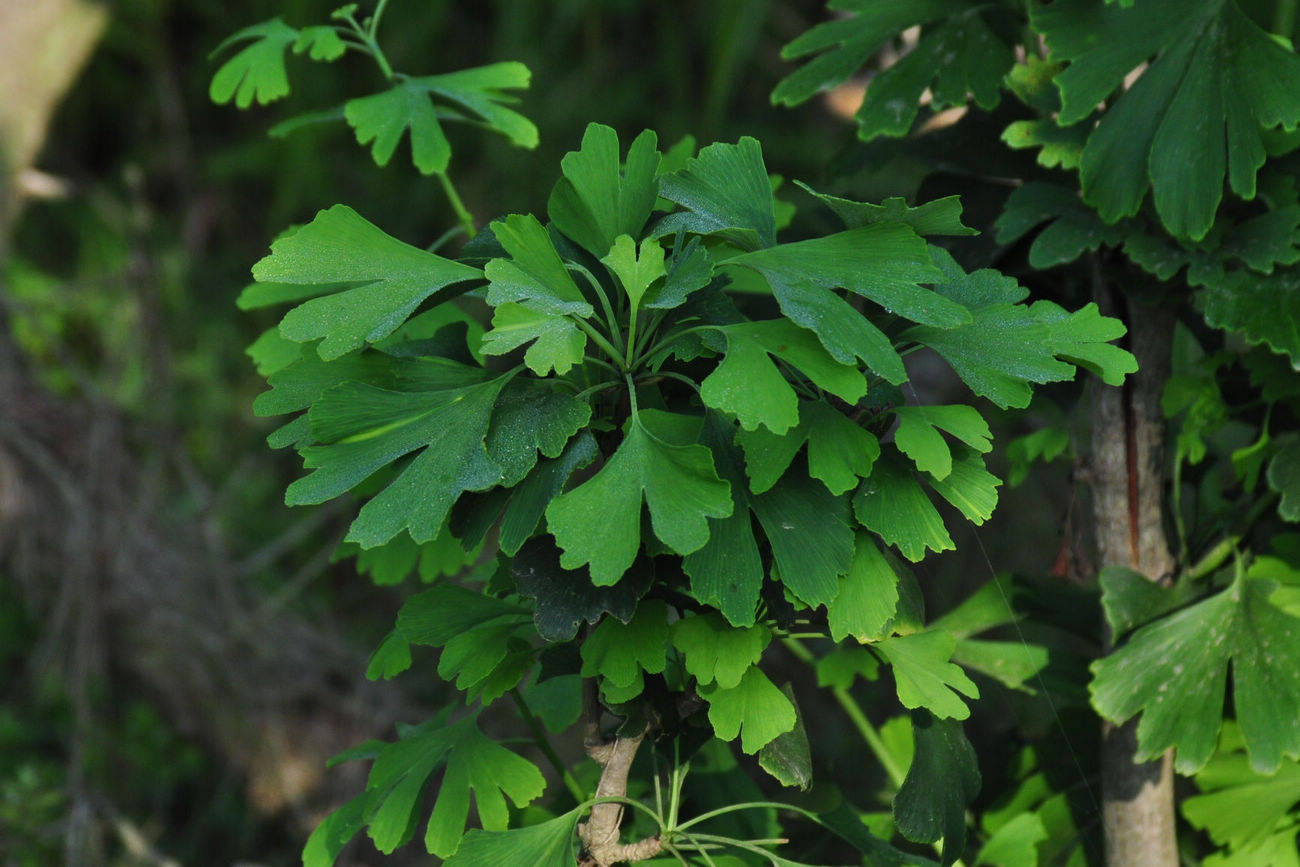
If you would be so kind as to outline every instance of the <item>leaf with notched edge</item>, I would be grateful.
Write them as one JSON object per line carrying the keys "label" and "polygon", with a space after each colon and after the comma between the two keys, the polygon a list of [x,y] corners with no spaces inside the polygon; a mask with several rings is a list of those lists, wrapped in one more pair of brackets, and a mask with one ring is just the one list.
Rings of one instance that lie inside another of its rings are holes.
{"label": "leaf with notched edge", "polygon": [[336,205],[320,213],[309,223],[273,242],[270,254],[253,266],[253,277],[260,283],[290,284],[302,289],[293,299],[310,298],[284,315],[279,332],[292,341],[305,342],[324,337],[317,349],[322,360],[329,361],[367,343],[372,343],[394,332],[423,302],[445,300],[467,289],[466,281],[480,277],[479,271],[394,239],[344,205]]}
{"label": "leaf with notched edge", "polygon": [[648,506],[655,535],[678,554],[688,554],[704,546],[709,536],[708,519],[730,516],[733,508],[729,483],[718,478],[710,449],[695,442],[698,421],[690,417],[645,408],[628,420],[622,443],[595,476],[554,500],[547,510],[548,527],[563,551],[561,562],[566,569],[590,564],[593,581],[599,585],[615,584],[631,565],[641,546],[642,501]]}

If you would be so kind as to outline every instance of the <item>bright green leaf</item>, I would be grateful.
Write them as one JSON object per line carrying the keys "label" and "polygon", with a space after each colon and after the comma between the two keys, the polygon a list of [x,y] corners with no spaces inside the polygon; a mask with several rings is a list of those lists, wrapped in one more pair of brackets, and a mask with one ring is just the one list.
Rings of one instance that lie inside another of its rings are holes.
{"label": "bright green leaf", "polygon": [[1123,646],[1092,664],[1093,680],[1090,686],[1093,706],[1108,720],[1119,724],[1141,712],[1137,733],[1139,761],[1153,758],[1176,746],[1175,768],[1182,773],[1192,773],[1204,767],[1214,749],[1220,727],[1228,669],[1232,665],[1236,716],[1254,767],[1263,774],[1276,771],[1285,756],[1300,756],[1300,655],[1295,639],[1300,621],[1279,610],[1268,601],[1277,585],[1271,580],[1239,578],[1229,588],[1136,630]]}
{"label": "bright green leaf", "polygon": [[635,614],[629,622],[624,623],[613,617],[605,617],[582,643],[582,676],[589,677],[599,675],[614,686],[623,687],[640,683],[643,672],[656,674],[664,672],[669,637],[668,608],[663,602],[656,600],[644,600],[637,607]]}
{"label": "bright green leaf", "polygon": [[608,254],[600,260],[618,277],[631,303],[632,310],[637,310],[650,284],[667,273],[664,264],[664,250],[657,240],[649,237],[641,242],[639,252],[635,241],[629,235],[619,235]]}
{"label": "bright green leaf", "polygon": [[290,27],[278,17],[243,29],[232,35],[211,53],[212,58],[236,43],[253,41],[223,64],[214,75],[209,88],[209,96],[216,104],[225,104],[233,99],[238,109],[247,109],[255,98],[259,104],[264,105],[288,95],[290,90],[285,63],[285,52],[299,37],[299,32]]}
{"label": "bright green leaf", "polygon": [[638,239],[658,197],[659,184],[657,170],[660,159],[656,135],[648,130],[642,132],[630,145],[624,170],[620,171],[619,144],[617,133],[608,126],[592,123],[585,130],[580,149],[566,154],[561,161],[563,177],[553,189],[548,204],[548,213],[556,228],[597,258],[604,257],[621,234]]}
{"label": "bright green leaf", "polygon": [[886,658],[893,668],[899,700],[908,709],[927,708],[935,717],[960,720],[969,717],[969,709],[958,693],[974,699],[979,697],[978,688],[957,665],[950,662],[957,641],[946,630],[929,630],[924,632],[890,638],[872,645]]}
{"label": "bright green leaf", "polygon": [[771,488],[789,467],[792,460],[806,442],[809,475],[822,481],[831,493],[842,494],[855,487],[860,479],[869,476],[880,449],[877,438],[827,403],[818,401],[800,403],[800,423],[782,437],[761,428],[751,431],[739,431],[735,441],[744,448],[751,490],[761,493]]}
{"label": "bright green leaf", "polygon": [[757,663],[771,638],[771,630],[762,625],[740,628],[729,626],[719,615],[707,614],[685,617],[673,624],[671,635],[673,645],[684,654],[686,671],[701,684],[717,683],[720,688],[729,689],[736,686],[750,666]]}
{"label": "bright green leaf", "polygon": [[1050,301],[1039,301],[1029,305],[1020,303],[1028,293],[1011,279],[988,269],[965,274],[946,251],[935,250],[934,256],[947,278],[936,286],[936,292],[968,308],[973,317],[972,324],[948,328],[921,325],[905,331],[901,338],[919,341],[937,351],[976,394],[987,397],[1002,408],[1027,406],[1032,395],[1031,385],[1073,379],[1076,363],[1099,373],[1108,385],[1118,385],[1137,368],[1132,354],[1109,343],[1126,333],[1121,321],[1100,315],[1094,303],[1072,314]]}
{"label": "bright green leaf", "polygon": [[895,459],[883,457],[875,463],[871,476],[867,478],[854,496],[853,505],[855,516],[862,525],[880,535],[886,543],[896,545],[904,556],[915,563],[923,559],[927,548],[936,552],[953,549],[954,545],[937,510],[906,465]]}
{"label": "bright green leaf", "polygon": [[840,641],[850,637],[860,642],[877,641],[894,617],[899,597],[897,576],[868,533],[859,531],[856,536],[854,556],[848,572],[840,579],[838,593],[827,605],[829,631],[833,640]]}
{"label": "bright green leaf", "polygon": [[688,554],[704,546],[710,533],[707,519],[725,517],[733,512],[729,483],[718,478],[710,449],[695,442],[695,419],[647,408],[632,416],[625,427],[623,442],[595,476],[554,500],[547,510],[548,527],[564,552],[560,563],[567,569],[590,564],[593,581],[598,585],[615,584],[631,565],[641,545],[642,499],[648,506],[655,535],[678,554]]}
{"label": "bright green leaf", "polygon": [[344,205],[337,205],[319,213],[312,222],[273,242],[270,254],[253,266],[253,277],[260,282],[288,284],[301,288],[301,297],[317,296],[287,312],[279,328],[285,338],[301,342],[324,338],[318,348],[321,359],[329,361],[368,342],[374,342],[394,332],[422,302],[446,300],[466,288],[463,284],[479,276],[479,271],[396,240]]}
{"label": "bright green leaf", "polygon": [[797,723],[797,716],[793,704],[757,666],[748,669],[734,688],[723,688],[717,685],[701,686],[698,693],[709,702],[708,716],[717,737],[728,742],[741,735],[742,751],[751,755],[784,733],[792,731]]}
{"label": "bright green leaf", "polygon": [[726,355],[715,370],[701,382],[700,395],[706,405],[736,415],[745,430],[752,431],[762,424],[777,434],[782,434],[798,423],[798,397],[775,362],[780,360],[806,375],[813,383],[852,404],[867,392],[866,379],[856,367],[840,363],[823,348],[814,335],[786,320],[777,319],[731,325],[720,328],[727,341]]}
{"label": "bright green leaf", "polygon": [[668,215],[655,226],[655,235],[670,235],[682,230],[704,235],[718,235],[748,251],[776,244],[775,202],[759,142],[751,137],[743,137],[735,144],[717,143],[704,148],[679,170],[661,178],[661,196],[682,206],[687,210]]}
{"label": "bright green leaf", "polygon": [[895,433],[895,443],[900,450],[914,461],[918,470],[929,473],[937,480],[945,479],[952,470],[952,454],[940,431],[945,431],[977,451],[984,452],[991,450],[991,434],[987,424],[975,407],[959,404],[946,406],[902,406],[893,410],[900,423]]}
{"label": "bright green leaf", "polygon": [[506,831],[469,830],[455,853],[444,862],[447,867],[570,867],[578,860],[574,833],[581,814],[581,810],[574,810],[555,818],[535,825]]}
{"label": "bright green leaf", "polygon": [[943,276],[934,266],[924,241],[909,227],[894,223],[874,223],[828,236],[771,247],[727,260],[728,265],[752,269],[764,277],[786,316],[801,327],[814,331],[831,355],[844,364],[852,364],[860,357],[873,371],[895,385],[907,379],[900,357],[889,339],[834,291],[840,287],[856,293],[909,320],[949,329],[971,321],[971,313],[960,304],[919,284],[938,280]]}

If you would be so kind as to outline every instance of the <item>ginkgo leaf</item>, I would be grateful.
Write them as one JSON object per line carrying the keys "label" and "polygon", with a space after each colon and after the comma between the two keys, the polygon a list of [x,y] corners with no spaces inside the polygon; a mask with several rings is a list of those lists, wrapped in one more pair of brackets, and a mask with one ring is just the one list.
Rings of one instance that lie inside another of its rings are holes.
{"label": "ginkgo leaf", "polygon": [[484,272],[489,281],[487,302],[494,307],[510,302],[517,302],[537,311],[550,314],[573,314],[584,318],[592,315],[593,311],[561,258],[545,228],[531,215],[511,215],[492,224],[493,235],[511,258],[494,258],[485,265]]}
{"label": "ginkgo leaf", "polygon": [[794,729],[797,719],[793,704],[757,666],[752,666],[745,671],[737,685],[731,688],[724,688],[716,684],[699,686],[699,694],[709,702],[708,716],[717,737],[728,742],[740,735],[742,751],[751,755],[781,735]]}
{"label": "ginkgo leaf", "polygon": [[346,45],[333,27],[326,25],[317,25],[301,28],[292,49],[295,54],[307,53],[311,60],[330,62],[342,57],[346,50]]}
{"label": "ginkgo leaf", "polygon": [[1029,248],[1029,262],[1033,268],[1043,269],[1072,262],[1088,251],[1096,252],[1102,245],[1117,246],[1128,238],[1130,233],[1127,224],[1113,225],[1105,223],[1092,208],[1083,202],[1077,190],[1061,185],[1042,182],[1029,182],[1012,191],[1004,204],[1002,213],[995,223],[997,241],[1001,244],[1012,244],[1040,225],[1046,224],[1035,237]]}
{"label": "ginkgo leaf", "polygon": [[365,791],[325,817],[312,832],[305,845],[302,856],[303,867],[333,867],[338,856],[347,845],[365,825],[366,817],[372,798],[372,793]]}
{"label": "ginkgo leaf", "polygon": [[880,664],[876,656],[864,647],[837,648],[816,662],[817,686],[839,689],[850,689],[859,677],[867,681],[874,681],[878,676]]}
{"label": "ginkgo leaf", "polygon": [[819,192],[796,180],[797,185],[827,206],[851,229],[875,223],[899,223],[910,227],[920,236],[939,235],[961,236],[978,234],[976,230],[961,223],[962,207],[960,196],[949,196],[923,203],[915,207],[909,206],[903,197],[889,197],[880,204],[860,202]]}
{"label": "ginkgo leaf", "polygon": [[595,624],[606,613],[626,624],[631,619],[639,599],[648,587],[648,581],[630,578],[610,587],[593,586],[588,570],[564,570],[559,563],[559,552],[549,540],[537,539],[522,547],[510,561],[510,569],[518,594],[536,599],[537,606],[534,623],[539,635],[549,642],[566,641],[574,638],[581,622]]}
{"label": "ginkgo leaf", "polygon": [[1107,108],[1084,148],[1079,168],[1085,198],[1109,223],[1137,212],[1150,187],[1159,216],[1172,235],[1199,240],[1209,231],[1222,198],[1225,176],[1233,191],[1248,200],[1256,194],[1256,172],[1266,157],[1262,131],[1279,126],[1290,131],[1300,122],[1300,107],[1288,96],[1300,88],[1300,60],[1241,11],[1235,0],[1210,3],[1194,0],[1115,7],[1084,0],[1072,0],[1032,7],[1030,20],[1047,42],[1050,60],[1068,64],[1055,79],[1063,100],[1058,122],[1066,126],[1087,116],[1116,90],[1140,63],[1152,62]]}
{"label": "ginkgo leaf", "polygon": [[503,831],[508,825],[507,797],[521,809],[545,790],[545,780],[533,764],[483,736],[472,716],[450,726],[419,726],[398,742],[386,745],[374,762],[366,786],[371,799],[367,817],[370,836],[379,850],[387,855],[410,838],[423,791],[430,776],[440,767],[446,767],[425,836],[426,849],[439,857],[451,856],[462,839],[472,792],[480,824],[487,830]]}
{"label": "ginkgo leaf", "polygon": [[857,486],[859,479],[869,476],[880,449],[876,437],[827,403],[819,401],[800,403],[798,425],[781,437],[762,428],[738,431],[735,442],[744,448],[750,488],[754,493],[761,493],[771,488],[785,472],[794,458],[806,443],[809,475],[822,481],[832,494],[842,494]]}
{"label": "ginkgo leaf", "polygon": [[542,462],[510,493],[509,500],[500,518],[499,545],[504,554],[513,557],[524,543],[536,532],[548,506],[559,495],[573,473],[595,460],[598,454],[594,438],[588,430],[570,440],[558,459]]}
{"label": "ginkgo leaf", "polygon": [[1002,482],[987,470],[983,459],[972,451],[957,456],[952,464],[950,473],[940,480],[928,474],[923,477],[928,485],[962,513],[965,518],[978,525],[982,524],[992,516],[998,501],[997,488]]}
{"label": "ginkgo leaf", "polygon": [[492,327],[483,337],[482,350],[485,355],[504,355],[525,344],[530,344],[524,355],[524,361],[530,370],[542,377],[553,371],[562,376],[574,366],[582,363],[588,340],[587,335],[568,318],[536,311],[521,304],[506,302],[495,308],[492,319]]}
{"label": "ginkgo leaf", "polygon": [[774,104],[798,105],[817,93],[837,86],[871,60],[882,46],[908,28],[923,26],[913,48],[890,66],[873,74],[857,116],[860,137],[868,141],[880,135],[903,136],[911,129],[923,94],[928,91],[935,108],[965,104],[970,96],[985,110],[998,106],[1004,76],[1015,59],[1006,35],[1016,31],[1013,4],[973,4],[964,0],[937,0],[879,5],[866,0],[838,0],[829,6],[852,14],[814,27],[784,47],[781,55],[788,60],[822,52],[779,83],[771,95]]}
{"label": "ginkgo leaf", "polygon": [[523,116],[504,105],[515,100],[503,91],[529,87],[530,71],[518,62],[505,62],[438,75],[404,78],[387,91],[350,100],[344,106],[344,116],[355,132],[359,145],[371,144],[372,157],[380,167],[389,162],[403,136],[409,131],[413,164],[423,175],[445,172],[451,159],[451,148],[438,117],[447,115],[434,106],[435,97],[463,110],[486,127],[508,138],[516,145],[527,148],[535,147],[538,140],[536,127]]}
{"label": "ginkgo leaf", "polygon": [[797,788],[806,792],[814,781],[810,746],[803,715],[796,700],[792,686],[787,682],[780,690],[790,702],[796,713],[796,722],[792,730],[779,735],[760,749],[758,755],[759,766],[784,786]]}
{"label": "ginkgo leaf", "polygon": [[553,501],[546,511],[549,529],[564,552],[561,562],[568,569],[590,564],[592,579],[598,586],[616,583],[630,567],[641,545],[642,500],[648,506],[655,536],[679,554],[688,554],[704,546],[710,534],[707,519],[724,517],[733,513],[729,483],[718,478],[710,449],[696,443],[698,419],[647,408],[628,419],[622,443],[595,476]]}
{"label": "ginkgo leaf", "polygon": [[933,629],[922,632],[888,638],[873,645],[888,661],[893,669],[898,697],[903,706],[909,709],[925,708],[936,717],[961,720],[969,716],[969,708],[960,696],[979,698],[978,688],[959,667],[949,661],[956,646],[956,639],[945,630]]}
{"label": "ginkgo leaf", "polygon": [[607,682],[617,687],[637,686],[636,693],[640,692],[642,673],[660,674],[665,670],[669,637],[668,608],[663,602],[656,600],[643,600],[637,607],[632,619],[626,623],[612,617],[605,617],[588,635],[581,645],[582,675],[587,678],[599,675]]}
{"label": "ginkgo leaf", "polygon": [[[1273,775],[1262,775],[1253,768],[1244,752],[1240,730],[1233,722],[1226,722],[1217,753],[1194,778],[1202,793],[1186,798],[1181,804],[1181,812],[1193,827],[1206,831],[1217,844],[1237,850],[1249,850],[1262,843],[1277,830],[1300,799],[1300,763],[1284,762]],[[1296,829],[1289,828],[1290,848],[1294,854]],[[1258,863],[1276,863],[1262,860]]]}
{"label": "ginkgo leaf", "polygon": [[1291,521],[1300,521],[1300,441],[1293,441],[1277,452],[1269,463],[1267,479],[1270,488],[1282,495],[1278,507],[1278,514],[1285,519]]}
{"label": "ginkgo leaf", "polygon": [[692,237],[679,248],[675,249],[666,266],[666,273],[662,282],[651,285],[643,299],[644,307],[669,310],[685,304],[690,294],[708,285],[713,278],[714,262],[699,237]]}
{"label": "ginkgo leaf", "polygon": [[480,276],[479,271],[396,240],[344,205],[337,205],[321,212],[308,224],[272,243],[271,253],[252,267],[255,280],[301,287],[297,298],[311,298],[286,313],[279,330],[285,338],[301,342],[323,338],[316,351],[325,362],[370,342],[374,342],[394,332],[422,302],[445,300],[469,288],[465,283]]}
{"label": "ginkgo leaf", "polygon": [[952,470],[952,453],[940,431],[945,431],[980,453],[991,451],[991,434],[987,424],[976,408],[966,405],[958,404],[943,406],[903,406],[895,408],[894,413],[899,420],[899,425],[895,432],[895,443],[898,449],[913,460],[919,470],[929,473],[936,480],[944,480]]}
{"label": "ginkgo leaf", "polygon": [[1246,269],[1238,269],[1207,285],[1198,295],[1198,303],[1208,323],[1217,328],[1241,334],[1249,344],[1265,344],[1274,351],[1288,355],[1294,365],[1300,358],[1300,269],[1280,269],[1270,276],[1263,276]]}
{"label": "ginkgo leaf", "polygon": [[286,24],[279,17],[242,29],[228,38],[211,53],[210,57],[214,57],[233,45],[253,40],[222,65],[214,75],[209,88],[209,96],[216,104],[225,104],[234,99],[237,108],[244,109],[250,106],[255,98],[259,104],[264,105],[288,95],[290,90],[285,61],[285,52],[299,37],[299,32]]}
{"label": "ginkgo leaf", "polygon": [[844,364],[854,364],[859,357],[876,373],[895,385],[908,378],[902,361],[889,338],[833,291],[842,288],[860,295],[905,318],[945,329],[971,322],[971,313],[957,302],[917,284],[938,281],[943,274],[934,267],[924,241],[909,227],[895,223],[877,223],[823,237],[785,244],[748,253],[726,260],[728,266],[749,268],[759,273],[770,287],[784,314],[798,325],[814,332],[831,355]]}
{"label": "ginkgo leaf", "polygon": [[732,444],[736,426],[715,413],[708,413],[700,440],[713,451],[718,476],[729,483],[734,505],[732,514],[724,518],[709,519],[709,540],[704,546],[683,558],[683,568],[691,580],[691,594],[702,603],[716,607],[730,623],[736,626],[752,626],[765,572],[754,532],[748,491],[745,482],[739,450]]}
{"label": "ginkgo leaf", "polygon": [[448,867],[569,867],[577,861],[575,830],[581,814],[581,809],[576,809],[553,819],[521,828],[502,831],[468,830],[458,848],[444,863]]}
{"label": "ginkgo leaf", "polygon": [[1028,305],[1021,303],[1028,293],[1012,279],[987,269],[965,274],[946,251],[934,249],[934,259],[947,278],[935,286],[936,292],[966,307],[974,319],[970,324],[945,328],[921,325],[904,332],[901,338],[925,344],[940,354],[975,393],[987,397],[1002,408],[1027,406],[1032,395],[1031,385],[1073,379],[1076,363],[1098,373],[1107,384],[1118,385],[1137,368],[1132,354],[1110,343],[1127,331],[1120,320],[1100,315],[1094,303],[1072,313],[1047,300]]}
{"label": "ginkgo leaf", "polygon": [[388,164],[404,136],[409,132],[412,162],[422,174],[446,171],[451,157],[451,146],[443,131],[428,90],[420,85],[416,79],[405,79],[388,90],[368,96],[349,99],[344,108],[344,117],[355,133],[358,144],[370,147],[374,162],[382,167]]}
{"label": "ginkgo leaf", "polygon": [[751,508],[758,519],[771,548],[775,569],[786,587],[811,607],[829,603],[839,591],[838,578],[849,570],[854,550],[854,534],[849,515],[849,497],[831,495],[822,484],[801,473],[791,473],[769,490],[750,499]]}
{"label": "ginkgo leaf", "polygon": [[910,561],[917,562],[924,558],[927,549],[938,552],[955,548],[938,512],[907,466],[896,459],[883,456],[875,464],[871,474],[862,484],[853,498],[854,513],[860,524],[876,533],[888,544],[896,545],[901,553]]}
{"label": "ginkgo leaf", "polygon": [[620,147],[617,133],[610,127],[593,123],[587,126],[579,150],[567,153],[561,161],[563,177],[555,185],[548,202],[548,215],[557,229],[598,259],[605,256],[621,234],[638,239],[658,197],[659,184],[657,173],[660,157],[655,133],[646,129],[629,146],[625,168],[620,169]]}
{"label": "ginkgo leaf", "polygon": [[1176,747],[1175,766],[1180,773],[1193,773],[1204,767],[1213,752],[1220,729],[1228,669],[1232,665],[1235,714],[1254,768],[1262,773],[1272,773],[1285,757],[1300,757],[1300,652],[1294,640],[1300,621],[1273,606],[1268,599],[1277,586],[1272,580],[1238,577],[1229,588],[1136,630],[1123,646],[1092,664],[1093,679],[1090,688],[1093,705],[1105,719],[1119,724],[1139,713],[1137,760],[1148,760]]}
{"label": "ginkgo leaf", "polygon": [[719,327],[727,342],[726,354],[715,370],[701,382],[700,395],[706,405],[736,415],[745,430],[752,431],[762,424],[776,434],[782,434],[798,423],[799,403],[797,395],[776,364],[781,361],[802,373],[814,384],[851,404],[857,402],[868,391],[865,376],[854,366],[840,363],[825,350],[813,334],[784,319],[775,319]]}
{"label": "ginkgo leaf", "polygon": [[531,613],[526,607],[448,583],[439,583],[429,589],[408,597],[397,615],[396,632],[411,644],[441,647],[456,636],[488,622],[509,619],[517,623],[527,623],[531,618]]}
{"label": "ginkgo leaf", "polygon": [[639,250],[635,241],[629,235],[619,235],[608,254],[600,260],[619,278],[634,311],[640,307],[641,301],[651,283],[667,274],[664,264],[664,250],[656,239],[648,238],[641,242]]}
{"label": "ginkgo leaf", "polygon": [[896,823],[903,836],[917,842],[934,842],[943,839],[942,864],[949,865],[962,855],[966,837],[966,807],[978,794],[982,782],[974,750],[964,734],[959,722],[949,719],[936,719],[928,713],[914,712],[912,716],[915,742],[914,756],[903,784],[893,802],[893,812]]}
{"label": "ginkgo leaf", "polygon": [[591,405],[566,391],[556,388],[549,382],[517,376],[508,382],[498,397],[492,414],[490,430],[485,442],[488,457],[502,470],[502,486],[512,487],[520,483],[536,464],[539,453],[548,458],[560,457],[568,441],[587,425],[591,417]]}
{"label": "ginkgo leaf", "polygon": [[487,456],[484,443],[495,402],[507,378],[437,392],[396,392],[358,383],[344,383],[328,391],[313,406],[309,414],[314,439],[320,444],[303,449],[304,463],[315,471],[292,484],[285,493],[289,505],[324,502],[359,484],[377,470],[413,451],[421,450],[384,489],[362,507],[346,538],[366,548],[385,543],[406,528],[416,542],[434,539],[454,503],[464,491],[487,489],[500,481],[502,472]]}
{"label": "ginkgo leaf", "polygon": [[879,640],[895,616],[899,598],[899,578],[868,533],[860,531],[856,534],[854,555],[850,568],[839,581],[839,588],[834,598],[827,604],[828,626],[831,637],[838,642],[850,637],[862,643]]}
{"label": "ginkgo leaf", "polygon": [[735,688],[750,666],[757,663],[772,636],[770,630],[762,624],[742,628],[732,627],[716,614],[707,613],[683,618],[672,625],[671,636],[672,645],[683,653],[687,672],[703,685],[716,682],[723,689]]}
{"label": "ginkgo leaf", "polygon": [[654,235],[670,235],[682,230],[702,235],[717,235],[743,249],[753,250],[774,245],[776,241],[775,201],[759,142],[751,137],[743,137],[735,144],[717,143],[704,148],[678,171],[662,176],[660,195],[687,210],[667,215],[654,226]]}

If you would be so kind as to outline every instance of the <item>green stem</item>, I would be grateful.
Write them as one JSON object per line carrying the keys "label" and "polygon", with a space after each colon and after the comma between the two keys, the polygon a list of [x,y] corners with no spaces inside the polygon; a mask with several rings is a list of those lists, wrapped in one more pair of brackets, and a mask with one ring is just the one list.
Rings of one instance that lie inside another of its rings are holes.
{"label": "green stem", "polygon": [[622,354],[602,335],[592,326],[582,318],[570,315],[570,320],[581,329],[608,355],[618,364],[621,371],[626,372],[623,362]]}
{"label": "green stem", "polygon": [[369,51],[379,67],[386,80],[393,81],[394,73],[384,53],[374,38],[371,32],[359,25],[353,16],[349,14],[345,19],[350,25]]}
{"label": "green stem", "polygon": [[586,363],[591,363],[605,368],[616,375],[621,375],[623,371],[614,365],[598,357],[589,355],[584,355],[583,361]]}
{"label": "green stem", "polygon": [[633,799],[622,796],[605,796],[603,797],[590,799],[579,804],[579,809],[585,810],[597,805],[607,803],[617,803],[632,807],[643,812],[651,817],[662,832],[665,826],[663,817],[646,805]]}
{"label": "green stem", "polygon": [[376,9],[370,21],[369,34],[372,39],[374,39],[381,19],[388,1],[389,0],[378,0]]}
{"label": "green stem", "polygon": [[[631,413],[634,419],[639,413],[638,402],[636,392],[636,388],[630,373],[625,373],[625,380],[629,393],[631,408]],[[670,807],[670,811],[675,812],[675,792],[674,794],[674,800]],[[674,777],[678,769],[674,768]]]}
{"label": "green stem", "polygon": [[437,239],[425,249],[429,252],[435,252],[457,235],[461,234],[464,230],[464,226],[456,226],[441,234]]}
{"label": "green stem", "polygon": [[1297,0],[1278,0],[1274,15],[1273,32],[1290,39],[1294,33],[1297,8]]}
{"label": "green stem", "polygon": [[[840,688],[832,688],[831,693],[877,758],[896,788],[901,788],[906,775],[887,748],[882,738],[848,690]],[[783,645],[799,660],[810,666],[815,665],[815,656],[794,638],[786,637],[781,639]]]}
{"label": "green stem", "polygon": [[634,354],[634,350],[637,340],[637,327],[638,309],[637,305],[633,304],[630,311],[629,318],[629,327],[626,342],[626,364],[629,369],[633,366]]}
{"label": "green stem", "polygon": [[639,359],[644,357],[644,350],[667,314],[667,311],[655,311],[649,327],[642,329],[642,335],[638,340],[634,358]]}
{"label": "green stem", "polygon": [[710,842],[742,849],[762,856],[771,860],[774,854],[760,847],[756,842],[766,843],[770,845],[777,845],[788,843],[788,840],[781,838],[759,841],[743,841],[720,836],[699,834],[694,836],[702,842]]}
{"label": "green stem", "polygon": [[623,344],[617,317],[611,305],[609,298],[600,282],[587,268],[577,263],[565,263],[568,269],[582,274],[598,297],[604,312],[608,328],[616,346],[618,346],[622,355]]}
{"label": "green stem", "polygon": [[644,381],[652,381],[657,378],[667,378],[679,381],[689,386],[697,392],[699,391],[699,386],[695,381],[684,375],[669,371],[661,371]]}
{"label": "green stem", "polygon": [[579,392],[575,395],[575,399],[581,400],[593,393],[615,387],[621,384],[619,380],[607,380],[591,386]]}
{"label": "green stem", "polygon": [[1210,574],[1218,569],[1236,551],[1237,546],[1249,531],[1256,521],[1272,508],[1278,496],[1276,492],[1271,491],[1256,500],[1243,520],[1239,531],[1223,538],[1196,562],[1188,567],[1185,574],[1188,579],[1195,580]]}
{"label": "green stem", "polygon": [[586,799],[586,795],[555,750],[544,727],[531,711],[527,703],[517,688],[511,688],[509,693],[525,722],[533,734],[537,746],[553,767],[576,802],[580,804]]}
{"label": "green stem", "polygon": [[790,810],[801,814],[820,824],[821,820],[814,814],[801,808],[782,803],[765,801],[754,801],[728,805],[696,816],[672,829],[676,832],[682,831],[694,825],[720,815],[743,810],[769,808]]}
{"label": "green stem", "polygon": [[670,333],[667,337],[657,343],[647,351],[640,353],[635,360],[639,363],[658,354],[662,350],[686,335],[706,331],[717,330],[719,326],[709,325],[695,326]]}
{"label": "green stem", "polygon": [[436,175],[451,205],[466,233],[468,239],[472,239],[476,236],[477,232],[472,215],[465,206],[449,176],[444,172],[437,172]]}

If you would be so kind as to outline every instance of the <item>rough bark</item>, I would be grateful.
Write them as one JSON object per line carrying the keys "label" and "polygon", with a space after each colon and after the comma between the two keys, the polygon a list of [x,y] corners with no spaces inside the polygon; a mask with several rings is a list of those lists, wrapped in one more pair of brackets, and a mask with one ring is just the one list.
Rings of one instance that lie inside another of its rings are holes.
{"label": "rough bark", "polygon": [[[1174,317],[1168,310],[1129,303],[1128,311],[1116,311],[1104,287],[1099,285],[1099,302],[1108,313],[1125,312],[1131,350],[1138,359],[1139,370],[1122,389],[1097,385],[1092,396],[1092,452],[1091,477],[1099,567],[1114,565],[1132,568],[1153,581],[1166,581],[1173,573],[1175,564],[1168,545],[1164,526],[1165,478],[1165,427],[1159,400],[1168,375]],[[1134,762],[1136,719],[1122,726],[1104,725],[1102,745],[1103,819],[1107,864],[1113,867],[1175,867],[1178,863],[1174,812],[1172,754],[1150,762]]]}
{"label": "rough bark", "polygon": [[[616,736],[608,740],[601,734],[600,723],[601,710],[594,680],[588,680],[584,685],[585,746],[588,754],[602,769],[595,798],[626,797],[629,772],[636,754],[647,732],[645,728],[633,736]],[[631,843],[620,843],[620,837],[624,806],[616,802],[593,805],[588,820],[578,826],[579,838],[584,844],[583,867],[608,867],[615,864],[645,860],[659,853],[662,847],[658,836]]]}

